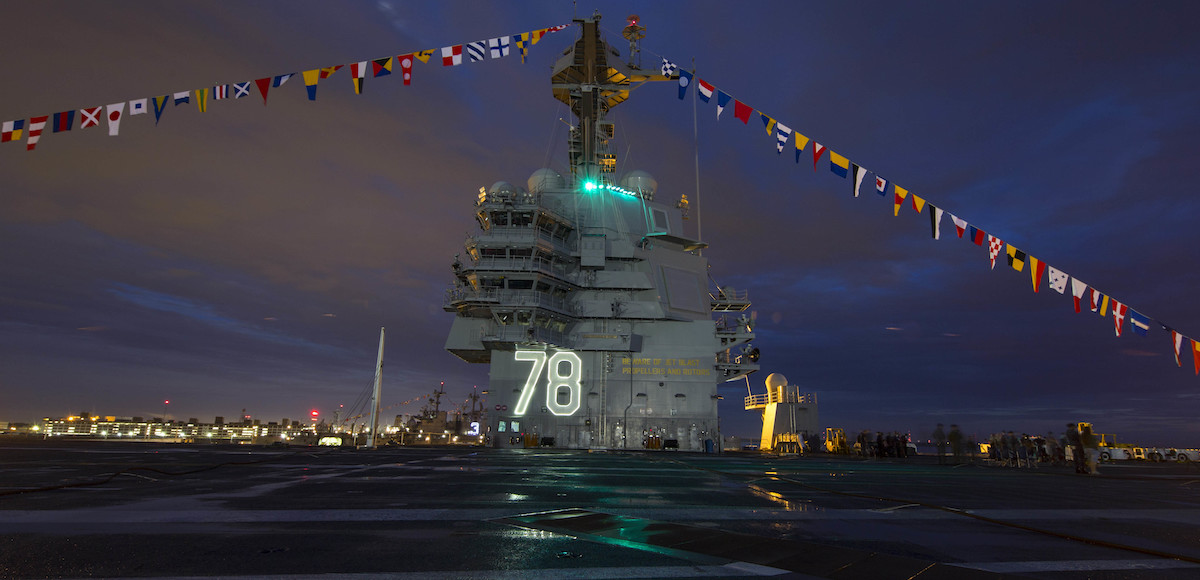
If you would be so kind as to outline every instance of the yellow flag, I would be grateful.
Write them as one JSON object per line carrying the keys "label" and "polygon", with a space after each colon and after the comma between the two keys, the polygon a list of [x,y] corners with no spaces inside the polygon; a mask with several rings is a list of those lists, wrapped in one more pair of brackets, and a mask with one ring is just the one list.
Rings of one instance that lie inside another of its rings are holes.
{"label": "yellow flag", "polygon": [[1107,311],[1109,299],[1108,295],[1104,295],[1101,302],[1100,311],[1100,315],[1103,317],[1107,315]]}
{"label": "yellow flag", "polygon": [[547,28],[545,29],[538,30],[530,32],[531,45],[535,45],[540,41],[541,37],[547,34],[549,29]]}
{"label": "yellow flag", "polygon": [[794,133],[797,152],[797,162],[799,162],[799,152],[803,151],[807,145],[810,139],[802,134],[797,132]]}
{"label": "yellow flag", "polygon": [[922,198],[914,194],[912,197],[912,207],[917,213],[921,213],[922,210],[925,204],[925,200]]}
{"label": "yellow flag", "polygon": [[207,104],[207,98],[209,90],[207,87],[202,89],[196,89],[195,91],[197,98],[197,105],[200,113],[206,112]]}
{"label": "yellow flag", "polygon": [[894,215],[897,217],[904,200],[909,191],[897,185],[894,185]]}
{"label": "yellow flag", "polygon": [[431,56],[435,53],[436,49],[429,49],[413,53],[414,57],[424,63],[428,63]]}

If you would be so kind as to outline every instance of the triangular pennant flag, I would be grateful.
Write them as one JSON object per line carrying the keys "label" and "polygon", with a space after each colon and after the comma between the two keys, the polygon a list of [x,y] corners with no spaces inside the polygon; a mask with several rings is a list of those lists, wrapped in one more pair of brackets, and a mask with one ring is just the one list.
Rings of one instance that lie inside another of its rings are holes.
{"label": "triangular pennant flag", "polygon": [[[413,53],[412,52],[412,56],[423,63],[428,63],[434,53],[435,55],[436,49],[430,49]],[[513,38],[517,38],[515,35]]]}
{"label": "triangular pennant flag", "polygon": [[794,140],[796,147],[795,155],[796,159],[796,163],[799,163],[801,158],[801,153],[805,148],[809,142],[809,138],[796,131]]}
{"label": "triangular pennant flag", "polygon": [[732,97],[726,93],[722,91],[718,91],[718,97],[716,109],[717,119],[719,119],[723,111],[728,104]]}
{"label": "triangular pennant flag", "polygon": [[182,104],[190,103],[190,91],[185,91],[181,92],[177,92],[173,94],[174,105],[178,106]]}
{"label": "triangular pennant flag", "polygon": [[1170,333],[1173,345],[1175,358],[1178,367],[1182,367],[1181,358],[1181,350],[1183,335],[1173,329],[1168,329]]}
{"label": "triangular pennant flag", "polygon": [[1192,343],[1194,363],[1197,375],[1200,375],[1200,342],[1198,342],[1194,339],[1192,339]]}
{"label": "triangular pennant flag", "polygon": [[1102,294],[1096,289],[1092,287],[1091,298],[1091,311],[1096,312],[1099,310]]}
{"label": "triangular pennant flag", "polygon": [[1065,294],[1066,285],[1069,277],[1066,273],[1051,266],[1047,266],[1048,276],[1048,283],[1051,288],[1061,294]]}
{"label": "triangular pennant flag", "polygon": [[856,164],[852,164],[852,172],[854,177],[853,192],[853,196],[857,198],[859,195],[861,184],[865,177],[867,170],[861,167]]}
{"label": "triangular pennant flag", "polygon": [[894,215],[898,217],[899,211],[908,193],[908,190],[899,186],[893,186],[894,194]]}
{"label": "triangular pennant flag", "polygon": [[462,45],[454,45],[441,48],[442,62],[443,66],[457,66],[462,64]]}
{"label": "triangular pennant flag", "polygon": [[996,259],[1004,245],[1004,242],[999,238],[988,234],[988,244],[991,267],[994,270]]}
{"label": "triangular pennant flag", "polygon": [[985,238],[986,232],[974,226],[970,226],[970,233],[972,241],[975,245],[982,246]]}
{"label": "triangular pennant flag", "polygon": [[66,131],[71,131],[75,114],[74,110],[61,112],[55,113],[54,112],[52,124],[52,132],[56,133]]}
{"label": "triangular pennant flag", "polygon": [[27,151],[31,151],[35,149],[45,126],[49,118],[49,115],[30,118],[29,129],[27,133]]}
{"label": "triangular pennant flag", "polygon": [[156,125],[157,125],[168,101],[169,97],[167,94],[162,96],[157,96],[152,98],[152,102],[156,121]]}
{"label": "triangular pennant flag", "polygon": [[398,56],[401,68],[402,76],[404,85],[410,85],[413,67],[413,62],[415,57],[415,53]]}
{"label": "triangular pennant flag", "polygon": [[1128,306],[1114,299],[1113,302],[1113,306],[1114,330],[1117,337],[1122,337],[1123,325],[1126,317]]}
{"label": "triangular pennant flag", "polygon": [[911,200],[912,206],[915,212],[920,214],[926,203],[926,200],[915,194],[912,194]]}
{"label": "triangular pennant flag", "polygon": [[963,219],[962,219],[952,214],[951,215],[952,220],[955,225],[957,234],[959,238],[962,238],[966,230],[968,223]]}
{"label": "triangular pennant flag", "polygon": [[826,147],[817,142],[814,142],[813,155],[813,161],[814,173],[816,170],[818,161],[825,151]]}
{"label": "triangular pennant flag", "polygon": [[740,100],[734,99],[734,113],[736,118],[740,120],[745,124],[747,124],[751,113],[753,112],[753,108],[743,103]]}
{"label": "triangular pennant flag", "polygon": [[689,88],[693,77],[693,73],[681,70],[679,73],[679,83],[678,96],[680,100],[684,99]]}
{"label": "triangular pennant flag", "polygon": [[776,126],[777,148],[777,154],[781,154],[793,130],[782,123],[777,123]]}
{"label": "triangular pennant flag", "polygon": [[359,61],[361,62],[351,63],[351,76],[355,93],[356,94],[361,94],[362,92],[365,79],[368,61]]}
{"label": "triangular pennant flag", "polygon": [[699,96],[702,101],[706,103],[710,102],[710,100],[714,93],[715,87],[702,79],[697,79]]}
{"label": "triangular pennant flag", "polygon": [[1144,315],[1130,308],[1128,311],[1129,321],[1132,329],[1138,334],[1142,336],[1146,336],[1150,327],[1149,323],[1150,319]]}
{"label": "triangular pennant flag", "polygon": [[1027,256],[1026,253],[1009,244],[1006,250],[1008,262],[1013,269],[1019,272],[1023,270]]}
{"label": "triangular pennant flag", "polygon": [[536,45],[539,40],[546,34],[548,33],[549,29],[543,29],[534,31],[530,32],[531,44]]}
{"label": "triangular pennant flag", "polygon": [[23,132],[25,124],[25,119],[20,120],[4,121],[0,129],[0,142],[6,142],[19,141]]}
{"label": "triangular pennant flag", "polygon": [[344,66],[345,65],[335,65],[337,66],[324,67],[320,69],[320,78],[325,79],[327,78]]}
{"label": "triangular pennant flag", "polygon": [[510,51],[510,41],[511,37],[507,36],[501,37],[493,38],[488,41],[490,54],[491,58],[496,59],[508,56]]}
{"label": "triangular pennant flag", "polygon": [[129,101],[129,115],[139,115],[147,113],[147,106],[148,98],[142,98]]}
{"label": "triangular pennant flag", "polygon": [[314,70],[303,71],[302,74],[307,90],[309,100],[315,101],[316,99],[317,84],[319,80],[320,70],[315,68]]}
{"label": "triangular pennant flag", "polygon": [[280,87],[285,83],[293,76],[297,73],[287,73],[289,74],[278,75],[273,77],[271,87],[276,88]]}
{"label": "triangular pennant flag", "polygon": [[263,100],[265,106],[267,103],[269,89],[271,85],[271,77],[267,77],[263,78],[257,79],[255,81]]}
{"label": "triangular pennant flag", "polygon": [[1035,293],[1040,292],[1040,285],[1044,275],[1046,266],[1044,262],[1032,256],[1029,256],[1030,271],[1032,283]]}
{"label": "triangular pennant flag", "polygon": [[86,108],[80,109],[81,119],[81,129],[100,125],[99,124],[101,115],[104,107],[90,107]]}
{"label": "triangular pennant flag", "polygon": [[207,103],[209,91],[208,87],[201,89],[197,89],[195,90],[197,98],[197,104],[199,112],[204,113],[207,109]]}
{"label": "triangular pennant flag", "polygon": [[125,101],[120,103],[110,104],[107,107],[107,114],[109,133],[110,136],[117,136],[119,133],[120,122],[124,112]]}
{"label": "triangular pennant flag", "polygon": [[[245,82],[233,84],[234,96],[233,98],[238,99],[250,96],[250,88],[252,81],[247,81]],[[263,80],[268,82],[270,81],[269,77]]]}
{"label": "triangular pennant flag", "polygon": [[929,213],[931,222],[932,236],[934,240],[940,240],[940,222],[943,216],[943,210],[929,203],[930,211]]}
{"label": "triangular pennant flag", "polygon": [[772,118],[764,113],[760,111],[759,114],[766,130],[767,135],[774,135],[774,128],[776,121]]}
{"label": "triangular pennant flag", "polygon": [[849,160],[845,157],[831,150],[830,151],[829,155],[830,163],[831,172],[845,179],[848,175],[849,167]]}
{"label": "triangular pennant flag", "polygon": [[877,193],[881,196],[886,196],[887,182],[888,181],[877,175],[875,180]]}
{"label": "triangular pennant flag", "polygon": [[470,62],[479,62],[484,60],[488,57],[487,40],[480,40],[463,45]]}
{"label": "triangular pennant flag", "polygon": [[1076,314],[1077,313],[1081,312],[1081,301],[1088,286],[1083,282],[1078,279],[1074,278],[1071,280],[1072,284],[1073,301]]}

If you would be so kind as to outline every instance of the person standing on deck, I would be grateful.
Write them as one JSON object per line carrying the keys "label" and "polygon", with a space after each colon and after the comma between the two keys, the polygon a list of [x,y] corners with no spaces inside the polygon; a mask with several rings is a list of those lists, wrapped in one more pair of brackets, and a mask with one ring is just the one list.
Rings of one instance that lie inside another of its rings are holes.
{"label": "person standing on deck", "polygon": [[943,424],[938,423],[935,430],[932,434],[932,437],[937,448],[938,460],[939,464],[945,464],[945,455],[947,442],[945,433],[943,429]]}

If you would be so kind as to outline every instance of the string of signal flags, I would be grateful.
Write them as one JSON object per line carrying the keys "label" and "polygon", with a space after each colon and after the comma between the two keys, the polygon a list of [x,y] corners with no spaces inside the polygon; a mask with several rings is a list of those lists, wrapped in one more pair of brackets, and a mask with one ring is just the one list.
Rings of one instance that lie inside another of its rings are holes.
{"label": "string of signal flags", "polygon": [[[873,173],[876,193],[886,199],[890,188],[894,215],[898,216],[906,201],[919,214],[928,209],[933,239],[941,240],[941,221],[948,213],[959,238],[966,238],[978,246],[986,244],[992,269],[1002,251],[1009,266],[1020,273],[1028,265],[1034,291],[1038,292],[1044,279],[1050,288],[1063,295],[1070,282],[1076,312],[1081,312],[1084,304],[1103,317],[1111,309],[1116,337],[1122,336],[1126,318],[1135,333],[1146,336],[1154,324],[1169,332],[1177,365],[1182,366],[1181,350],[1185,340],[1191,343],[1195,373],[1200,376],[1200,342],[1149,316],[993,235],[856,163],[768,115],[663,58],[661,70],[664,76],[678,77],[678,98],[684,100],[694,85],[698,98],[706,103],[715,101],[718,122],[732,102],[734,118],[748,125],[751,117],[757,115],[780,155],[791,141],[794,145],[796,164],[806,149],[810,150],[815,172],[823,157],[827,157],[831,173],[851,181],[853,197],[859,197],[866,174]],[[270,89],[279,88],[298,74],[303,79],[309,100],[315,101],[319,82],[348,66],[355,94],[361,94],[369,71],[371,78],[389,76],[399,64],[404,85],[410,85],[415,62],[428,63],[440,53],[442,66],[447,67],[507,57],[514,45],[524,64],[529,49],[546,35],[567,29],[570,23],[521,33],[384,57],[263,77],[251,80],[133,99],[103,106],[85,107],[0,123],[0,143],[20,141],[25,135],[27,151],[34,151],[48,123],[52,133],[73,131],[77,117],[81,131],[106,122],[110,136],[118,136],[121,122],[126,115],[137,116],[153,111],[157,126],[168,107],[177,108],[194,102],[199,112],[207,113],[209,101],[247,98],[256,88],[266,106]]]}
{"label": "string of signal flags", "polygon": [[20,141],[25,135],[27,151],[34,151],[48,125],[51,133],[70,132],[77,124],[80,130],[107,124],[109,136],[118,136],[123,117],[142,115],[153,110],[157,126],[168,107],[175,108],[194,103],[200,113],[208,112],[209,101],[247,98],[256,88],[266,106],[270,90],[279,88],[298,74],[304,82],[309,100],[316,100],[318,83],[348,66],[355,94],[361,94],[369,71],[371,78],[390,76],[398,64],[405,85],[410,85],[415,62],[428,63],[440,53],[442,66],[447,67],[508,57],[514,45],[524,64],[530,47],[537,44],[545,35],[567,29],[570,23],[526,32],[408,53],[289,73],[273,75],[242,82],[229,83],[92,107],[84,107],[28,118],[0,122],[0,143]]}
{"label": "string of signal flags", "polygon": [[1020,273],[1028,268],[1034,293],[1039,292],[1043,282],[1059,294],[1065,294],[1069,281],[1075,310],[1079,314],[1085,307],[1105,318],[1111,309],[1115,336],[1123,336],[1126,319],[1135,334],[1146,336],[1155,325],[1169,333],[1177,365],[1182,367],[1181,351],[1185,341],[1190,341],[1196,375],[1200,375],[1200,341],[1186,336],[1168,325],[1136,310],[1129,305],[1012,245],[881,176],[865,168],[767,114],[745,103],[666,58],[662,58],[661,72],[665,76],[678,77],[678,98],[683,101],[695,87],[695,96],[705,103],[715,102],[717,120],[732,105],[734,118],[749,126],[752,117],[758,117],[781,156],[790,141],[794,146],[795,162],[800,163],[806,148],[810,153],[815,172],[823,157],[827,158],[831,174],[850,180],[852,193],[855,198],[859,197],[868,172],[874,176],[874,192],[886,199],[891,195],[894,216],[898,216],[907,203],[918,215],[927,209],[933,240],[940,240],[942,219],[948,215],[953,224],[958,238],[967,239],[977,246],[986,247],[992,270],[1002,253],[1009,267]]}

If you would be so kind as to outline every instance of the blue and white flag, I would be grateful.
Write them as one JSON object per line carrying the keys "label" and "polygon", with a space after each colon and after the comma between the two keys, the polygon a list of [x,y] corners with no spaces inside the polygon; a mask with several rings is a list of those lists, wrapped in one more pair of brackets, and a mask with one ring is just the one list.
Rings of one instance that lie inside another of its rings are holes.
{"label": "blue and white flag", "polygon": [[241,83],[236,83],[232,85],[234,90],[234,98],[236,99],[245,97],[250,95],[250,89],[251,81]]}
{"label": "blue and white flag", "polygon": [[690,87],[693,76],[690,72],[681,70],[679,72],[679,89],[678,93],[679,99],[683,100],[686,96],[687,92]]}
{"label": "blue and white flag", "polygon": [[1135,332],[1142,336],[1146,336],[1149,329],[1149,323],[1150,321],[1148,317],[1130,308],[1128,311],[1129,320]]}
{"label": "blue and white flag", "polygon": [[663,76],[674,76],[678,70],[678,66],[664,58],[663,57],[662,62],[661,71]]}
{"label": "blue and white flag", "polygon": [[138,115],[147,113],[147,98],[142,98],[129,101],[129,115]]}
{"label": "blue and white flag", "polygon": [[781,154],[791,135],[792,131],[790,128],[781,123],[776,122],[777,149],[779,154]]}
{"label": "blue and white flag", "polygon": [[289,74],[278,75],[274,77],[273,76],[272,87],[280,87],[296,73],[287,73]]}
{"label": "blue and white flag", "polygon": [[488,54],[487,41],[482,40],[465,44],[465,48],[469,56],[469,62],[477,62],[485,60]]}
{"label": "blue and white flag", "polygon": [[491,58],[496,59],[509,55],[510,47],[510,37],[508,36],[503,37],[493,38],[488,41]]}
{"label": "blue and white flag", "polygon": [[716,109],[718,121],[726,105],[732,100],[731,96],[726,93],[722,91],[718,90],[717,97],[717,104]]}
{"label": "blue and white flag", "polygon": [[190,103],[190,91],[185,91],[181,92],[177,92],[173,94],[173,102],[176,106],[187,103]]}

